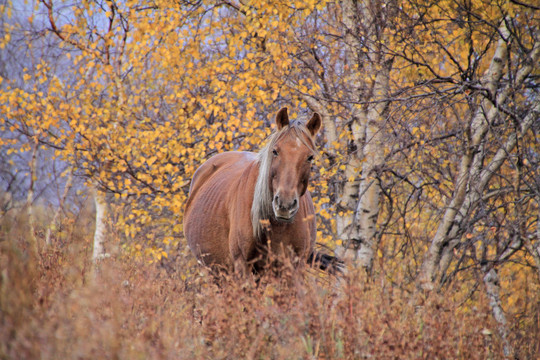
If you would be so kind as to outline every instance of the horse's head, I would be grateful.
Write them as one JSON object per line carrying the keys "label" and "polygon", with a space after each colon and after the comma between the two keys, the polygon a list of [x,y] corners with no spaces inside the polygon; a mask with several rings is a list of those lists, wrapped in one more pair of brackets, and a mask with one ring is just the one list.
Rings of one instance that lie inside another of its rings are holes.
{"label": "horse's head", "polygon": [[272,159],[269,173],[272,198],[272,207],[275,217],[279,221],[291,222],[299,209],[299,199],[306,192],[311,169],[311,164],[315,154],[314,137],[321,127],[321,116],[316,112],[305,125],[297,122],[289,122],[287,108],[283,108],[277,113],[276,120],[278,132],[278,137],[268,150]]}

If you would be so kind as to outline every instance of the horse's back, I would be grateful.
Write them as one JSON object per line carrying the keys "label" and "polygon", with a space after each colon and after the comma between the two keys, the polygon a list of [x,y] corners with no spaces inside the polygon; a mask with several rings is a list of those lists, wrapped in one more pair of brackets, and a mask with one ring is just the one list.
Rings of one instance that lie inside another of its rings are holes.
{"label": "horse's back", "polygon": [[227,267],[232,266],[232,262],[228,240],[230,228],[230,220],[229,216],[233,207],[236,206],[238,190],[247,187],[245,173],[250,165],[256,161],[256,154],[248,152],[228,152],[216,155],[204,163],[198,168],[193,177],[184,217],[184,233],[190,247],[197,257],[206,264]]}

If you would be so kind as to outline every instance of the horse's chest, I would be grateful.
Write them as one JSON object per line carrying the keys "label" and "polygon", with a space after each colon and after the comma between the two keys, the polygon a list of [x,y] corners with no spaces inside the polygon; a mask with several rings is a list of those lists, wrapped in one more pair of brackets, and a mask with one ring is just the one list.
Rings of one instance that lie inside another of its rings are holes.
{"label": "horse's chest", "polygon": [[300,227],[286,224],[284,225],[273,226],[267,235],[268,243],[273,253],[282,253],[283,250],[290,251],[292,250],[295,254],[300,256],[305,255],[309,248],[311,241],[309,231],[307,231],[307,227]]}

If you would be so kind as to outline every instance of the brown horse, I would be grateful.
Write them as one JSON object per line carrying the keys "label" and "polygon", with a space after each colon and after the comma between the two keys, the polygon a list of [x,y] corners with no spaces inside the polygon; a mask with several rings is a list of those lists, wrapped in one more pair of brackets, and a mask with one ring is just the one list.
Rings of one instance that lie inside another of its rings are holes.
{"label": "brown horse", "polygon": [[306,124],[297,121],[289,122],[287,108],[282,108],[276,115],[277,131],[269,139],[268,143],[258,154],[250,152],[228,152],[216,155],[199,167],[193,177],[184,217],[184,232],[191,250],[202,263],[215,269],[234,269],[242,274],[259,270],[265,265],[269,251],[277,255],[290,254],[300,259],[325,262],[324,256],[313,255],[316,233],[315,212],[311,196],[307,189],[311,168],[311,163],[316,152],[314,138],[321,126],[321,117],[316,112]]}

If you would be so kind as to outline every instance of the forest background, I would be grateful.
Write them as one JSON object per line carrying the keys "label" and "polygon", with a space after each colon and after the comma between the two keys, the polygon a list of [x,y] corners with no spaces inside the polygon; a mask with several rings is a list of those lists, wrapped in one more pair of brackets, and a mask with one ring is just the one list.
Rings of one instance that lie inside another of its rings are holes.
{"label": "forest background", "polygon": [[[227,1],[3,0],[1,4],[0,69],[0,267],[1,357],[40,357],[305,358],[535,358],[540,351],[540,229],[539,118],[540,4],[517,0],[504,0]],[[272,130],[274,113],[287,105],[293,117],[302,118],[315,111],[322,115],[323,129],[317,140],[320,150],[310,185],[317,211],[318,245],[346,260],[349,272],[339,280],[313,271],[267,280],[267,286],[239,285],[232,280],[219,292],[191,255],[182,234],[183,210],[193,172],[206,159],[219,152],[234,150],[258,151]]]}

